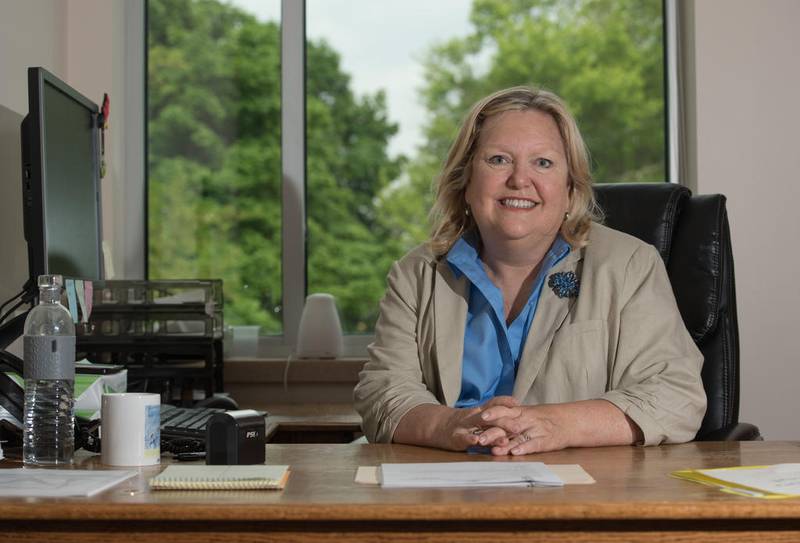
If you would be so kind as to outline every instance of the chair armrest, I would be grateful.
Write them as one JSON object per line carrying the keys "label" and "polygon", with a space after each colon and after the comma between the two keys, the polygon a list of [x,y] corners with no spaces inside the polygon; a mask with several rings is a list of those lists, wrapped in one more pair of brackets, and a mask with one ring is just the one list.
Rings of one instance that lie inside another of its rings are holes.
{"label": "chair armrest", "polygon": [[757,426],[749,423],[737,423],[696,436],[695,441],[762,441],[763,439]]}

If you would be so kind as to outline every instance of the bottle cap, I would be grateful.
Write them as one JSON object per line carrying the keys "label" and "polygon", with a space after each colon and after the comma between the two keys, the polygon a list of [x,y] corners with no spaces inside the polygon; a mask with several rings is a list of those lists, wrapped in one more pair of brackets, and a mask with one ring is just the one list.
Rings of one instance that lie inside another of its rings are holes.
{"label": "bottle cap", "polygon": [[41,290],[41,288],[58,288],[60,289],[63,285],[63,280],[61,275],[54,274],[56,275],[40,275],[38,278],[38,286]]}

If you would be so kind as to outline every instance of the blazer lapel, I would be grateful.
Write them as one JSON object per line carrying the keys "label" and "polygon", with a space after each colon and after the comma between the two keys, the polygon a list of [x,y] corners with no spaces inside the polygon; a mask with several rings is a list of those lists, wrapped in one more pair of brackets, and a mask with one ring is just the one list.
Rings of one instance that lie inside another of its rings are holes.
{"label": "blazer lapel", "polygon": [[460,395],[462,371],[463,348],[468,304],[469,281],[463,276],[457,279],[445,260],[438,261],[434,289],[435,349],[437,360],[439,377],[445,404],[452,407]]}
{"label": "blazer lapel", "polygon": [[524,400],[534,381],[545,359],[556,331],[561,327],[577,298],[559,298],[547,283],[551,274],[561,271],[574,271],[578,274],[577,265],[583,257],[583,250],[573,250],[557,265],[550,271],[545,279],[530,330],[528,334],[518,368],[512,395],[520,401]]}

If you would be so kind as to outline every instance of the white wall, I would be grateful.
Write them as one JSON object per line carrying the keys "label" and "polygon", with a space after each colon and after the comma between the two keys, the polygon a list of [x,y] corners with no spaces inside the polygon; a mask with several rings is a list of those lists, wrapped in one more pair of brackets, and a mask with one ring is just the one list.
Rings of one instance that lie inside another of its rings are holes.
{"label": "white wall", "polygon": [[14,2],[7,0],[0,0],[0,196],[0,263],[0,300],[4,301],[19,291],[28,275],[27,262],[27,252],[22,226],[20,123],[28,110],[27,89],[27,66],[42,66],[58,74],[64,73],[66,62],[66,49],[63,45],[67,29],[62,23],[65,11],[65,3],[51,0],[32,0],[25,2]]}
{"label": "white wall", "polygon": [[0,105],[0,195],[0,262],[4,263],[0,269],[0,300],[4,301],[19,292],[28,275],[26,246],[23,237],[22,224],[23,218],[22,207],[20,141],[20,126],[23,116],[12,110]]}
{"label": "white wall", "polygon": [[136,70],[126,71],[131,61],[141,63],[142,51],[127,44],[142,44],[143,37],[129,38],[127,20],[141,14],[143,0],[0,0],[0,195],[0,209],[2,240],[0,247],[0,299],[4,300],[18,291],[27,275],[27,258],[21,219],[19,124],[28,110],[27,95],[27,67],[43,66],[100,105],[104,91],[111,95],[112,105],[110,127],[106,137],[106,160],[109,174],[102,180],[103,236],[113,250],[113,267],[119,276],[142,277],[143,264],[139,253],[132,257],[127,249],[133,237],[140,245],[144,226],[125,228],[126,223],[143,225],[141,167],[130,169],[138,178],[135,183],[126,182],[126,160],[141,160],[141,142],[130,137],[127,128],[134,126],[140,129],[143,123],[142,115],[131,116],[129,110],[141,103],[141,76],[135,86],[130,83],[130,73],[136,74]]}
{"label": "white wall", "polygon": [[56,0],[31,0],[23,2],[7,0],[0,0],[0,104],[23,115],[28,111],[26,70],[28,66],[43,66],[57,73],[63,73],[66,65],[67,50],[64,46],[66,27],[63,23],[66,10],[66,3]]}
{"label": "white wall", "polygon": [[697,188],[700,193],[722,193],[727,196],[734,251],[741,346],[741,420],[757,424],[767,439],[800,439],[800,424],[796,418],[800,408],[800,335],[798,313],[800,309],[800,287],[798,281],[800,226],[796,208],[800,197],[800,78],[800,33],[796,32],[800,16],[800,3],[795,0],[698,0],[693,3],[695,34],[696,162]]}
{"label": "white wall", "polygon": [[[106,268],[108,278],[144,279],[144,260],[142,256],[144,225],[143,92],[144,57],[143,16],[143,0],[68,0],[66,42],[69,53],[66,60],[67,83],[81,84],[91,98],[100,106],[104,92],[108,93],[111,101],[110,124],[105,136],[107,174],[102,183],[103,237],[112,256],[111,268]],[[140,24],[130,24],[137,19]]]}

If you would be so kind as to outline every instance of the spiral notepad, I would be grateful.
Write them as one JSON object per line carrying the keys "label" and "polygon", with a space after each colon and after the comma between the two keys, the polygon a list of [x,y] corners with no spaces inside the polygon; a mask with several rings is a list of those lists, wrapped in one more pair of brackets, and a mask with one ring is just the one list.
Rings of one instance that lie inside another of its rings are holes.
{"label": "spiral notepad", "polygon": [[284,488],[289,475],[288,466],[284,465],[234,465],[230,466],[202,465],[170,465],[157,476],[149,480],[150,489],[158,490],[279,490]]}

